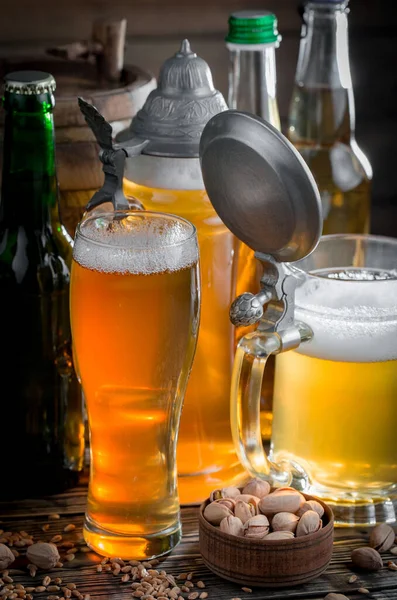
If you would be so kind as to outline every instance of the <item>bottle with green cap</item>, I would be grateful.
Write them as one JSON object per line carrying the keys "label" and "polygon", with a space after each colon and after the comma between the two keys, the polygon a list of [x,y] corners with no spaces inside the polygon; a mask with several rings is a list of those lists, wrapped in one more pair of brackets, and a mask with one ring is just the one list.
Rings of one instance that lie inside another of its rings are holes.
{"label": "bottle with green cap", "polygon": [[[277,99],[276,56],[275,50],[279,47],[281,37],[278,32],[276,15],[268,11],[246,10],[232,13],[229,18],[229,30],[225,40],[229,53],[228,98],[229,108],[254,114],[262,118],[280,130],[280,119]],[[268,368],[263,379],[261,399],[261,430],[263,442],[269,442],[271,435],[274,373],[275,363],[274,357],[269,357]],[[247,290],[256,293],[258,288],[260,276],[258,276],[255,289]],[[243,328],[237,337],[243,334]]]}
{"label": "bottle with green cap", "polygon": [[228,102],[229,108],[248,112],[260,116],[280,130],[280,121],[277,98],[275,49],[279,46],[281,38],[277,29],[277,18],[273,13],[266,11],[245,10],[232,13],[229,18],[229,30],[225,40],[229,53]]}
{"label": "bottle with green cap", "polygon": [[71,240],[61,222],[58,212],[53,113],[55,81],[51,74],[35,71],[23,71],[7,74],[4,83],[3,105],[5,117],[0,215],[0,319],[1,329],[0,360],[2,443],[10,451],[6,456],[7,483],[1,486],[0,497],[27,497],[35,493],[38,481],[41,494],[56,492],[76,483],[83,465],[84,435],[82,392],[73,367],[69,317],[69,266],[71,258]]}

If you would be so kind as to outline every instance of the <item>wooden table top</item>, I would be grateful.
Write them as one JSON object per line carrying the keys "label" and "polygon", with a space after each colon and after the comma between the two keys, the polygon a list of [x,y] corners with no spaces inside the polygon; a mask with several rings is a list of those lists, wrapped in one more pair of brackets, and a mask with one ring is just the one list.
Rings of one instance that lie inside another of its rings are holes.
{"label": "wooden table top", "polygon": [[[350,600],[362,600],[366,598],[380,600],[397,600],[397,571],[391,571],[385,566],[380,572],[359,574],[357,582],[348,583],[350,576],[354,573],[350,560],[351,549],[367,544],[369,530],[336,529],[333,558],[326,572],[311,583],[294,588],[275,590],[253,588],[252,593],[244,592],[239,585],[228,582],[211,573],[203,563],[199,552],[198,535],[198,507],[182,507],[183,540],[168,557],[161,561],[159,568],[176,577],[180,573],[193,572],[192,582],[205,582],[205,589],[194,587],[191,592],[208,592],[208,600],[231,600],[237,598],[244,600],[284,599],[321,600],[330,592],[344,593]],[[64,540],[73,540],[81,534],[87,489],[83,483],[78,487],[56,496],[4,503],[0,503],[0,530],[16,532],[24,531],[33,535],[35,540],[49,541],[56,534],[62,535]],[[79,549],[72,562],[64,562],[63,567],[54,569],[49,572],[52,578],[62,577],[62,585],[75,582],[81,594],[90,594],[90,600],[109,599],[115,600],[132,599],[131,584],[121,583],[121,578],[108,573],[98,573],[96,568],[102,558],[92,552],[83,552]],[[14,585],[19,583],[25,586],[39,586],[46,572],[40,571],[33,580],[24,568],[8,570]],[[33,593],[33,600],[47,600],[50,593]],[[76,526],[74,532],[64,533],[64,529],[70,522]],[[60,519],[50,520],[48,516],[54,513],[60,514]],[[395,556],[383,554],[384,564]],[[358,588],[366,588],[370,594],[359,593]],[[49,531],[43,532],[42,527],[49,523]],[[182,593],[183,598],[187,598],[188,593]],[[54,594],[62,596],[62,591]],[[3,484],[7,481],[4,475]]]}

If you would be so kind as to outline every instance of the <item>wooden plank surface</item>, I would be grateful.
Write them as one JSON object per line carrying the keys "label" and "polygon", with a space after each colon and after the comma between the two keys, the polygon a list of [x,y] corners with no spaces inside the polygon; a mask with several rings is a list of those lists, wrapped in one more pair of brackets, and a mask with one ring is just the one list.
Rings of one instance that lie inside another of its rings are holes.
{"label": "wooden plank surface", "polygon": [[[204,565],[199,552],[198,537],[197,507],[182,507],[183,539],[179,546],[165,559],[161,561],[160,567],[176,577],[180,573],[193,572],[193,582],[203,581],[206,585],[205,590],[194,587],[191,591],[208,592],[208,600],[230,600],[235,597],[244,600],[279,600],[283,599],[320,600],[332,591],[345,594],[351,600],[367,598],[379,600],[397,600],[397,572],[388,570],[386,566],[377,573],[360,573],[357,582],[348,584],[349,577],[354,573],[350,559],[352,549],[366,544],[369,530],[336,529],[333,558],[326,572],[313,582],[299,587],[283,590],[253,589],[252,593],[243,592],[239,585],[227,582],[214,575]],[[64,540],[76,540],[81,533],[86,494],[86,486],[84,482],[79,487],[57,496],[5,503],[0,503],[0,529],[7,531],[25,531],[33,535],[35,540],[49,541],[55,534],[61,534]],[[61,577],[64,583],[75,583],[82,594],[89,594],[91,600],[102,599],[122,600],[133,598],[130,583],[122,584],[120,578],[107,573],[98,573],[95,568],[102,558],[92,552],[84,553],[79,550],[74,561],[70,563],[65,562],[61,569],[53,569],[50,573],[52,578]],[[9,570],[14,584],[21,583],[26,587],[40,584],[45,573],[39,571],[34,580],[29,576],[24,568]],[[70,523],[76,524],[76,529],[70,533],[63,532],[65,526]],[[42,594],[34,593],[34,600],[46,600],[49,592]],[[57,513],[62,517],[58,520],[48,520],[48,514]],[[371,591],[368,596],[357,591],[361,586]],[[384,554],[384,563],[395,558],[390,554]],[[46,524],[50,525],[48,532],[43,532],[42,527]],[[188,594],[181,594],[186,599]]]}

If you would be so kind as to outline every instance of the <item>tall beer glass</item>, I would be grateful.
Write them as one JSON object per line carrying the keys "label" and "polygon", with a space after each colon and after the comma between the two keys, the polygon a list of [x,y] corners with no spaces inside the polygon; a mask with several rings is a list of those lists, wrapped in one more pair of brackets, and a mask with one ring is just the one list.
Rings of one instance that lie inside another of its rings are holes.
{"label": "tall beer glass", "polygon": [[199,301],[198,248],[195,228],[187,221],[176,216],[152,212],[132,211],[96,214],[82,221],[77,228],[73,257],[71,292],[71,320],[75,354],[88,409],[91,447],[91,466],[84,536],[89,546],[102,555],[141,559],[162,555],[170,551],[180,540],[181,532],[176,472],[176,446],[183,399],[194,355],[199,324]]}
{"label": "tall beer glass", "polygon": [[[277,479],[282,485],[291,485],[332,503],[338,524],[373,524],[379,521],[396,521],[397,492],[397,240],[384,237],[344,234],[324,236],[316,249],[309,257],[285,267],[296,282],[294,325],[285,336],[286,344],[294,329],[299,328],[306,340],[294,350],[283,351],[283,335],[258,332],[248,335],[240,342],[236,357],[232,393],[232,425],[235,442],[241,459],[252,475]],[[273,431],[269,459],[260,444],[258,396],[267,356],[271,353],[276,354]]]}

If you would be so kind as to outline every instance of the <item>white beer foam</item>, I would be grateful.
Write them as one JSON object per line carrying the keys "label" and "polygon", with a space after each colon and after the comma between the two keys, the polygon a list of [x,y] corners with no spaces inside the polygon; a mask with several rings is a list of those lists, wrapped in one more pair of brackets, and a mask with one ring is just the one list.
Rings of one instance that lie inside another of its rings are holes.
{"label": "white beer foam", "polygon": [[312,277],[296,290],[296,302],[295,319],[303,322],[310,326],[314,333],[313,340],[301,345],[298,351],[303,354],[329,360],[355,362],[375,362],[397,359],[397,280],[375,281],[344,281]]}
{"label": "white beer foam", "polygon": [[73,257],[81,266],[101,272],[108,273],[152,274],[168,271],[176,271],[190,266],[198,261],[198,249],[197,242],[190,224],[181,220],[159,216],[151,217],[146,212],[117,221],[113,220],[109,229],[110,217],[105,215],[90,219],[82,223],[81,228],[82,235],[77,234],[74,245]]}

